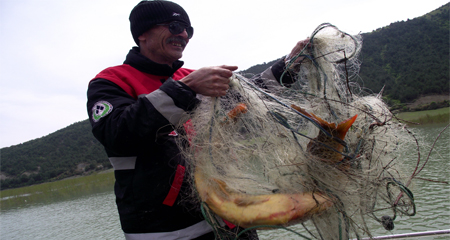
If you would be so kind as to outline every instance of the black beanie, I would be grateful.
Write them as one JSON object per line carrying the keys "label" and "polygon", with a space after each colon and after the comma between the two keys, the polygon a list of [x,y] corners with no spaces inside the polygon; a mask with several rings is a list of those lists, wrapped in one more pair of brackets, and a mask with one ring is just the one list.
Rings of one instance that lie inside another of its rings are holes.
{"label": "black beanie", "polygon": [[130,23],[130,27],[133,38],[137,45],[139,45],[138,37],[155,25],[158,24],[173,21],[178,21],[183,23],[187,26],[191,26],[189,18],[187,14],[183,8],[177,4],[173,2],[161,0],[146,1],[144,0],[135,6],[131,12],[129,17]]}

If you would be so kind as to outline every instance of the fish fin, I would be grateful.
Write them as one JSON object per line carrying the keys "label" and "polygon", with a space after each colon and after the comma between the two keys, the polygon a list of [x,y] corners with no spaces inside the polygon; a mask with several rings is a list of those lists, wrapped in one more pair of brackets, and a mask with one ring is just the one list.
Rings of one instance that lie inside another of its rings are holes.
{"label": "fish fin", "polygon": [[245,103],[240,103],[237,105],[231,110],[227,114],[230,119],[234,119],[240,115],[247,112],[248,110],[248,109]]}
{"label": "fish fin", "polygon": [[358,115],[356,115],[352,117],[339,123],[337,127],[336,128],[337,133],[339,138],[343,140],[345,137],[345,136],[349,129],[355,121]]}
{"label": "fish fin", "polygon": [[223,198],[228,199],[230,196],[230,192],[226,189],[228,188],[227,184],[223,181],[218,179],[213,178],[212,180],[217,183],[218,187],[219,190],[220,188],[220,192],[218,192]]}
{"label": "fish fin", "polygon": [[231,120],[234,122],[236,122],[241,114],[243,114],[247,112],[248,110],[247,105],[244,103],[240,103],[233,108],[233,109],[228,112],[226,117],[223,118],[222,123],[221,121],[222,126],[227,123]]}
{"label": "fish fin", "polygon": [[307,111],[300,107],[293,104],[290,106],[299,112],[310,118],[314,121],[320,124],[321,126],[326,127],[330,130],[332,130],[337,136],[335,137],[338,137],[343,140],[345,136],[349,129],[355,121],[357,117],[357,115],[354,116],[348,119],[343,121],[336,126],[336,124],[334,123],[330,123],[324,120],[312,113],[308,113]]}
{"label": "fish fin", "polygon": [[337,128],[336,127],[335,123],[330,123],[324,120],[312,113],[308,113],[307,111],[300,107],[293,104],[292,103],[291,107],[308,117],[317,123],[324,127],[327,127],[331,129]]}

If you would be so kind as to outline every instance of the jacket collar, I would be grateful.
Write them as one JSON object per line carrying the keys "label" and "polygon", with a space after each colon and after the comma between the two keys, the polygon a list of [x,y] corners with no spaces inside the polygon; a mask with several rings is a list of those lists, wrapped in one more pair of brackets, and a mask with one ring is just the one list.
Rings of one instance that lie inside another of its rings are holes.
{"label": "jacket collar", "polygon": [[143,72],[159,76],[172,76],[177,70],[183,66],[184,62],[179,60],[175,61],[171,67],[165,64],[160,64],[153,61],[141,54],[139,47],[134,47],[129,51],[123,64],[127,64],[133,67],[142,72]]}

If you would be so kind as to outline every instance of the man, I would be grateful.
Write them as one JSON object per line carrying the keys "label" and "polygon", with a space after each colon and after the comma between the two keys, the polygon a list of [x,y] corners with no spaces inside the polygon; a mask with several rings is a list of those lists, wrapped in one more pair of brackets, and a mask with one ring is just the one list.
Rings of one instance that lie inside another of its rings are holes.
{"label": "man", "polygon": [[[168,1],[142,1],[131,11],[129,19],[132,36],[138,46],[131,49],[122,65],[108,68],[99,73],[90,83],[87,94],[88,98],[87,107],[94,136],[101,142],[115,171],[115,191],[120,220],[126,239],[215,239],[212,229],[198,211],[199,206],[190,205],[189,201],[181,201],[189,194],[188,173],[185,168],[185,160],[181,155],[175,140],[181,132],[174,127],[184,113],[193,110],[198,103],[197,94],[213,97],[224,96],[229,86],[229,79],[237,66],[220,66],[202,68],[195,71],[182,68],[183,62],[179,60],[186,46],[192,37],[193,31],[188,15],[180,5]],[[263,86],[268,81],[278,81],[284,67],[282,59],[261,75],[266,76],[254,80]],[[241,239],[257,239],[256,232],[250,232]],[[234,231],[242,230],[229,226]],[[294,50],[303,47],[298,44]]]}

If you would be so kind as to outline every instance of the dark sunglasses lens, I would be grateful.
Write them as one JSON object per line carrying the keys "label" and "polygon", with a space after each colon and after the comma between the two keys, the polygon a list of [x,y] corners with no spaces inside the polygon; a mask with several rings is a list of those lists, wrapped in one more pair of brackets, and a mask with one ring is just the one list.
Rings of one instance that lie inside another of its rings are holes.
{"label": "dark sunglasses lens", "polygon": [[173,22],[169,24],[169,31],[173,34],[175,35],[178,34],[182,33],[184,31],[184,27],[179,23],[177,22]]}
{"label": "dark sunglasses lens", "polygon": [[189,39],[192,38],[194,30],[193,27],[187,27],[186,29],[188,36]]}
{"label": "dark sunglasses lens", "polygon": [[184,25],[179,23],[180,22],[173,22],[169,24],[169,30],[172,34],[176,35],[182,33],[185,28],[188,35],[188,38],[191,38],[193,34],[193,28],[189,26],[190,27],[185,27]]}

